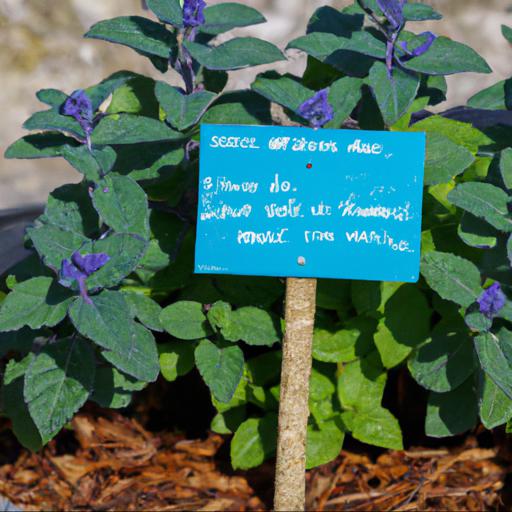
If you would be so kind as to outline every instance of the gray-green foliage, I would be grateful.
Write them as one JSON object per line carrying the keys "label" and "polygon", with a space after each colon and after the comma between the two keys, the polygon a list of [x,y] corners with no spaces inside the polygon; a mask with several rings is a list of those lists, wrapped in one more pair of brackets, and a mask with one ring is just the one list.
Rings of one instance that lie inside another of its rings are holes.
{"label": "gray-green foliage", "polygon": [[[127,407],[133,393],[156,379],[162,366],[164,375],[171,380],[197,366],[218,399],[229,401],[243,374],[245,357],[238,346],[193,341],[213,334],[199,302],[179,301],[163,309],[155,299],[163,302],[171,293],[185,287],[191,277],[191,238],[190,215],[174,216],[167,209],[179,205],[185,192],[193,185],[197,153],[184,150],[196,134],[202,117],[214,99],[221,100],[227,74],[215,70],[239,68],[283,59],[282,53],[272,44],[253,38],[236,38],[218,45],[214,37],[231,29],[264,22],[264,18],[257,10],[233,3],[206,8],[206,23],[192,35],[183,24],[182,7],[176,0],[147,2],[159,21],[136,16],[124,16],[96,23],[85,36],[127,46],[149,59],[162,72],[173,66],[183,77],[185,90],[124,70],[79,93],[89,112],[70,113],[70,97],[62,91],[45,88],[36,95],[49,109],[34,113],[23,126],[40,133],[28,135],[10,146],[5,155],[9,158],[43,158],[62,157],[81,174],[82,183],[62,187],[51,193],[45,211],[27,231],[27,241],[50,270],[28,277],[14,269],[8,281],[11,290],[0,307],[1,354],[27,355],[24,360],[11,359],[4,377],[4,410],[13,421],[14,430],[22,442],[34,450],[49,441],[89,399],[109,408]],[[278,340],[272,317],[260,327],[259,320],[268,312],[256,308],[254,320],[250,309],[232,312],[248,324],[236,336],[254,344],[272,344]],[[107,257],[98,268],[86,271],[74,264],[76,256]],[[164,332],[192,341],[187,345],[171,341],[158,347],[153,332]],[[73,263],[82,277],[70,276],[64,267]],[[159,211],[150,207],[153,200],[162,205]],[[250,327],[255,325],[261,328],[254,334]],[[215,356],[223,377],[218,376]],[[229,98],[225,110],[233,105]]]}

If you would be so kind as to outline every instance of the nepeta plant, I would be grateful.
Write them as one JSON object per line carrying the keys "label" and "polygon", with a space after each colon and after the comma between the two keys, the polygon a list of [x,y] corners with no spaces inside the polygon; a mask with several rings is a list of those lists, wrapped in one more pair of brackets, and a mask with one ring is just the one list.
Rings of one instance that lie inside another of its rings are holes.
{"label": "nepeta plant", "polygon": [[[89,398],[106,407],[126,407],[132,394],[161,375],[172,381],[196,368],[210,389],[216,412],[211,429],[234,436],[230,447],[234,468],[251,468],[274,454],[278,408],[283,285],[279,279],[192,275],[199,123],[266,124],[288,120],[315,127],[427,132],[422,279],[417,285],[319,280],[308,434],[308,468],[336,458],[347,433],[366,443],[393,449],[403,447],[399,421],[381,404],[389,370],[406,365],[416,380],[430,391],[425,430],[432,436],[452,435],[474,427],[478,416],[489,429],[512,418],[510,264],[512,222],[508,210],[511,182],[510,129],[491,125],[483,132],[469,124],[427,111],[445,99],[447,74],[491,71],[483,59],[470,48],[445,37],[408,32],[407,22],[441,18],[430,6],[398,0],[361,0],[340,11],[326,6],[315,11],[304,35],[289,43],[288,49],[307,53],[308,63],[303,77],[268,72],[258,76],[250,90],[223,92],[229,71],[284,59],[282,53],[270,43],[252,38],[233,38],[219,44],[215,37],[232,29],[265,21],[257,11],[240,4],[207,5],[201,0],[146,0],[157,21],[132,15],[96,23],[85,36],[128,46],[150,60],[162,73],[171,68],[182,77],[183,88],[123,70],[71,96],[54,89],[40,90],[37,97],[51,108],[31,116],[24,127],[35,132],[14,143],[6,153],[11,158],[63,157],[84,176],[80,184],[64,186],[51,193],[44,213],[27,231],[27,244],[35,255],[11,270],[6,284],[10,290],[0,309],[0,353],[10,355],[4,376],[2,410],[12,419],[14,431],[23,443],[35,449],[50,440]],[[473,107],[509,109],[508,80],[472,98]]]}
{"label": "nepeta plant", "polygon": [[[35,132],[13,144],[7,151],[7,158],[63,157],[84,177],[80,184],[63,186],[51,193],[44,213],[27,231],[27,244],[35,250],[34,256],[12,271],[7,283],[11,290],[0,308],[1,354],[19,354],[9,361],[4,375],[3,410],[12,419],[14,431],[25,445],[35,449],[50,440],[73,416],[89,398],[109,408],[127,406],[132,392],[157,379],[160,370],[158,348],[152,332],[162,332],[161,307],[150,296],[165,300],[184,286],[190,277],[193,208],[188,191],[196,176],[198,122],[206,115],[210,122],[237,122],[244,112],[243,122],[255,122],[271,105],[246,92],[221,93],[227,81],[226,71],[284,59],[282,53],[271,44],[254,38],[236,38],[214,45],[216,36],[236,27],[242,27],[265,21],[258,11],[232,2],[208,7],[203,0],[186,0],[182,8],[178,0],[148,0],[147,5],[159,20],[130,16],[98,22],[85,36],[128,46],[150,59],[162,73],[173,67],[183,79],[184,89],[122,70],[96,85],[69,95],[54,89],[39,90],[37,97],[51,108],[32,115],[24,127]],[[249,119],[255,108],[263,110]],[[37,254],[44,265],[35,264]]]}

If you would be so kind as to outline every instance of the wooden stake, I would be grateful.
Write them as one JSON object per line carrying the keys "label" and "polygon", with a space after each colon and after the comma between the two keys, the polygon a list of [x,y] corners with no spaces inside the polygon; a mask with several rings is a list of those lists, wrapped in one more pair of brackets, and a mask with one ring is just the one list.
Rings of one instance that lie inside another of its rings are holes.
{"label": "wooden stake", "polygon": [[286,324],[283,346],[283,355],[281,376],[278,438],[275,485],[274,509],[278,512],[301,511],[305,510],[305,476],[307,423],[309,415],[309,384],[312,362],[312,343],[316,304],[317,279],[304,279],[288,278],[286,287],[285,320]]}

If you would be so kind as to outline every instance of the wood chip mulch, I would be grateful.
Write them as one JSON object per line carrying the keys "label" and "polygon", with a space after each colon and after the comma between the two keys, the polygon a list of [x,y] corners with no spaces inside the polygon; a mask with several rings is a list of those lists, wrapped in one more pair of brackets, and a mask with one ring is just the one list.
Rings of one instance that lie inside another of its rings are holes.
{"label": "wood chip mulch", "polygon": [[[78,415],[72,423],[78,447],[69,453],[60,453],[58,442],[54,441],[38,455],[23,451],[15,462],[0,467],[0,494],[24,510],[104,510],[171,511],[175,510],[236,511],[269,510],[273,479],[271,463],[251,472],[232,472],[227,464],[225,440],[220,436],[211,434],[206,440],[186,440],[182,436],[166,433],[158,435],[146,431],[137,421],[113,412],[105,412],[100,415],[86,413]],[[468,437],[465,446],[452,450],[435,450],[417,449],[399,452],[386,452],[373,461],[369,456],[344,451],[336,461],[308,473],[308,510],[384,511],[389,510],[420,511],[460,511],[507,510],[501,498],[506,477],[512,470],[494,448],[479,448],[474,438]]]}

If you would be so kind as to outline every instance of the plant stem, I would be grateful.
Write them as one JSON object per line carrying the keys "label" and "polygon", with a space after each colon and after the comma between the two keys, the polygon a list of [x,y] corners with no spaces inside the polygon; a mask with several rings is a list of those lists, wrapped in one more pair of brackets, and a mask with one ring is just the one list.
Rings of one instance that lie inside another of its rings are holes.
{"label": "plant stem", "polygon": [[274,507],[275,511],[300,511],[305,509],[305,478],[307,425],[309,414],[309,384],[312,362],[312,341],[315,316],[317,279],[288,278],[286,290],[285,319],[286,326],[283,347],[283,356],[281,377],[278,439],[276,469]]}

